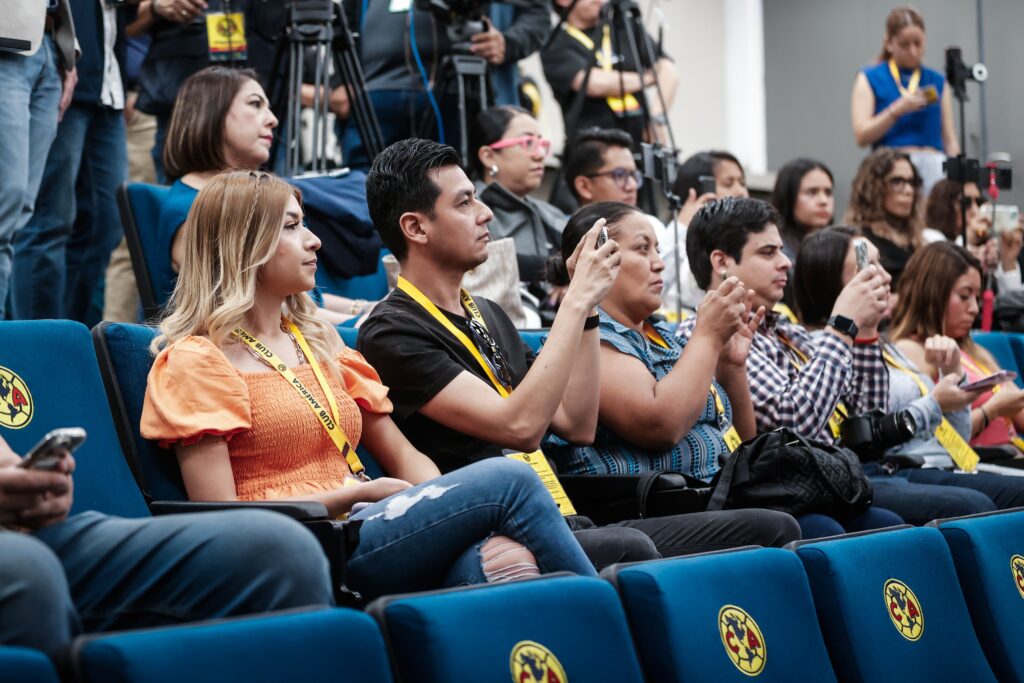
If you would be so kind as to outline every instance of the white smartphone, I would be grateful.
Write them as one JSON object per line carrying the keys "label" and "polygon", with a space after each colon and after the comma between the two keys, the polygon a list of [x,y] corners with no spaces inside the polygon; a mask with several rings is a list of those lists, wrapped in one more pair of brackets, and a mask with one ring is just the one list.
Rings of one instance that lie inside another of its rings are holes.
{"label": "white smartphone", "polygon": [[86,430],[76,427],[54,429],[46,434],[24,457],[18,467],[30,469],[49,470],[55,469],[66,453],[74,452],[86,439]]}

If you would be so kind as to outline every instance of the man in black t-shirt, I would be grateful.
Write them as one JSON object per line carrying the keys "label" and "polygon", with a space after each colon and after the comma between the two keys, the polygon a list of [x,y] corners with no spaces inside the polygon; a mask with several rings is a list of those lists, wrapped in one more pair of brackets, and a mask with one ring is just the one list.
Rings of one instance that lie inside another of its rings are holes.
{"label": "man in black t-shirt", "polygon": [[[626,129],[637,145],[644,135],[641,106],[642,90],[654,85],[656,75],[664,97],[666,107],[671,107],[678,84],[677,72],[673,63],[647,33],[635,34],[642,59],[645,53],[644,40],[650,46],[656,58],[654,69],[640,70],[626,41],[626,32],[622,23],[602,22],[601,11],[607,0],[578,0],[550,45],[541,54],[544,73],[561,107],[564,118],[568,116],[589,68],[590,74],[579,116],[575,123],[575,130],[590,127]],[[659,142],[667,143],[666,114],[657,95],[647,97],[653,126]],[[572,4],[572,0],[554,0],[562,12]],[[570,139],[576,131],[566,130]]]}
{"label": "man in black t-shirt", "polygon": [[[511,322],[496,304],[460,293],[463,274],[486,261],[490,210],[475,197],[474,186],[461,168],[456,150],[431,141],[411,139],[392,144],[375,159],[367,181],[367,200],[371,216],[383,240],[401,264],[403,276],[398,287],[374,311],[360,329],[358,348],[390,387],[394,421],[416,448],[432,457],[445,472],[477,460],[501,455],[502,450],[535,451],[549,430],[573,444],[593,441],[598,418],[599,346],[595,307],[614,284],[621,258],[618,245],[611,239],[598,249],[596,241],[604,221],[594,225],[567,263],[571,281],[542,351],[535,357],[525,348]],[[664,556],[750,544],[781,545],[800,536],[795,520],[787,515],[761,510],[741,510],[633,520],[576,535],[589,556],[599,566],[623,557],[618,544],[636,541],[636,531],[644,532]]]}

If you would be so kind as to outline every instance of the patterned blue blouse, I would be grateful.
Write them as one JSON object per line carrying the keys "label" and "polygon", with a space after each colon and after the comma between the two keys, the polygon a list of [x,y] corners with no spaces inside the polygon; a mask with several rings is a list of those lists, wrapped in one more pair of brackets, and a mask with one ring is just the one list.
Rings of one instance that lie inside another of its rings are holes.
{"label": "patterned blue blouse", "polygon": [[[633,474],[661,470],[679,471],[707,481],[720,469],[719,457],[729,452],[723,437],[711,392],[701,386],[707,397],[704,410],[689,433],[671,450],[659,452],[642,449],[628,442],[602,424],[598,424],[595,441],[590,447],[567,444],[545,444],[544,452],[557,464],[560,474]],[[659,381],[671,371],[686,345],[686,339],[678,339],[666,324],[650,321],[670,347],[666,349],[649,341],[645,335],[618,322],[601,310],[599,330],[602,342],[622,353],[638,358]],[[732,409],[726,392],[716,383],[725,408],[727,424],[732,422]]]}

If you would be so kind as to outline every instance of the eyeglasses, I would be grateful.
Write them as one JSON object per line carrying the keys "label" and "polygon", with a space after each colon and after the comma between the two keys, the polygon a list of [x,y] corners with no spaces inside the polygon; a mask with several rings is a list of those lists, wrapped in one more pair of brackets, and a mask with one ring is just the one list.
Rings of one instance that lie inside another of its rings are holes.
{"label": "eyeglasses", "polygon": [[469,327],[477,346],[485,353],[485,359],[498,378],[507,388],[511,389],[512,385],[511,373],[503,354],[494,339],[483,325],[475,319],[469,319]]}
{"label": "eyeglasses", "polygon": [[615,184],[621,189],[626,189],[627,183],[630,178],[634,179],[637,189],[643,186],[644,176],[639,170],[630,170],[620,167],[608,171],[589,174],[586,176],[590,178],[605,176],[610,176]]}
{"label": "eyeglasses", "polygon": [[887,183],[890,189],[898,192],[908,185],[916,190],[922,186],[922,179],[918,177],[912,177],[894,176],[887,179]]}
{"label": "eyeglasses", "polygon": [[965,196],[960,198],[960,202],[962,207],[965,209],[969,209],[972,203],[979,208],[986,204],[987,200],[982,197],[967,197]]}
{"label": "eyeglasses", "polygon": [[518,145],[523,147],[528,153],[532,154],[539,148],[545,157],[549,156],[551,149],[551,141],[534,135],[525,135],[519,137],[500,140],[487,146],[493,150],[497,150]]}

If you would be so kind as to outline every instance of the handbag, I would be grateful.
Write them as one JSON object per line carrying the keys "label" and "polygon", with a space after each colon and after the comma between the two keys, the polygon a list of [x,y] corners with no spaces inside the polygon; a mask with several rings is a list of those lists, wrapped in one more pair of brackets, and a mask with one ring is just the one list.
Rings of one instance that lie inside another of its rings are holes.
{"label": "handbag", "polygon": [[703,511],[706,507],[712,491],[707,483],[676,471],[658,471],[635,475],[560,475],[559,480],[577,511],[601,525],[624,521]]}
{"label": "handbag", "polygon": [[722,470],[716,475],[715,488],[706,510],[749,508],[768,508],[793,514],[820,513],[838,519],[848,518],[867,509],[873,500],[873,490],[858,457],[848,449],[811,441],[788,429],[781,429],[754,437],[724,459]]}

